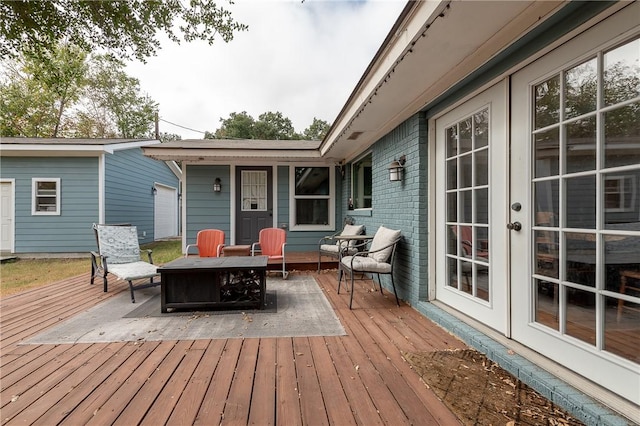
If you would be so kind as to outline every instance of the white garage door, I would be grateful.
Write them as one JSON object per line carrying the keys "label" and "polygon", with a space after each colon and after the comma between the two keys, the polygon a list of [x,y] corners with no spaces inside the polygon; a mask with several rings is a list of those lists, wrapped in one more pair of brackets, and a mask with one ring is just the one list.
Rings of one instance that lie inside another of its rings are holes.
{"label": "white garage door", "polygon": [[156,184],[157,193],[155,197],[155,227],[154,231],[156,240],[161,238],[174,237],[178,235],[178,220],[177,215],[178,211],[177,204],[177,189]]}

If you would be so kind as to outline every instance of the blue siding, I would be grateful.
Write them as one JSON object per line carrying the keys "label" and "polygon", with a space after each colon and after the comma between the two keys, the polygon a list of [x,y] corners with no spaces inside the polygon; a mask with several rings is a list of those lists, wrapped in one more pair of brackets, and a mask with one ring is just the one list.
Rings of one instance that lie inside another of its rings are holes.
{"label": "blue siding", "polygon": [[[117,151],[112,154],[106,154],[105,163],[105,223],[130,223],[138,228],[141,243],[146,243],[154,241],[154,197],[151,191],[152,186],[156,182],[175,188],[179,187],[178,179],[166,163],[152,159],[143,155],[140,147],[126,150]],[[146,232],[146,237],[142,237],[143,232]]]}
{"label": "blue siding", "polygon": [[[230,166],[215,166],[211,165],[203,166],[188,165],[185,170],[186,174],[186,226],[185,233],[187,244],[194,244],[198,230],[213,228],[223,230],[226,236],[226,244],[230,243],[231,228],[230,207]],[[213,192],[212,186],[215,178],[220,178],[222,182],[222,190],[218,193]]]}
{"label": "blue siding", "polygon": [[[230,166],[210,166],[189,165],[186,171],[186,245],[195,243],[197,232],[202,229],[215,228],[225,231],[229,244],[231,218],[230,213]],[[277,193],[275,197],[277,201],[277,223],[278,227],[287,226],[287,252],[316,251],[318,240],[334,231],[290,231],[289,226],[290,212],[289,197],[289,166],[278,166],[276,170],[277,184]],[[222,179],[222,190],[219,194],[212,191],[212,183],[217,176]],[[337,192],[336,211],[341,212],[341,191]],[[338,228],[342,227],[342,217],[336,212],[336,221]]]}
{"label": "blue siding", "polygon": [[[98,158],[58,158],[54,157],[44,158],[0,157],[0,177],[15,179],[15,253],[46,252],[56,253],[89,251],[96,248],[91,223],[98,221]],[[60,215],[32,215],[32,177],[53,178],[60,178]]]}

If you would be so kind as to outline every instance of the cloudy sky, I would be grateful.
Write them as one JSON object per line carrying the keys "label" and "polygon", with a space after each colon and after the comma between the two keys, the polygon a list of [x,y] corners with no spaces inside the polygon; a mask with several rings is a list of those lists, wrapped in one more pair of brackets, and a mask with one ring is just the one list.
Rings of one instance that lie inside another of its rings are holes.
{"label": "cloudy sky", "polygon": [[202,42],[183,43],[179,45],[169,42],[163,43],[163,48],[145,64],[134,62],[128,66],[127,72],[140,80],[141,89],[160,105],[160,132],[180,134],[182,139],[203,138],[203,134],[172,125],[166,121],[201,132],[214,130],[220,127],[220,119],[229,117],[230,113],[245,111],[255,119],[265,111],[280,112],[291,120],[296,131],[301,132],[310,125],[315,117],[331,123],[336,117],[405,5],[405,0],[370,0],[364,1],[330,0],[236,0],[236,4],[224,6],[233,12],[234,19],[249,26],[248,31],[238,33],[229,44],[219,40],[211,46]]}

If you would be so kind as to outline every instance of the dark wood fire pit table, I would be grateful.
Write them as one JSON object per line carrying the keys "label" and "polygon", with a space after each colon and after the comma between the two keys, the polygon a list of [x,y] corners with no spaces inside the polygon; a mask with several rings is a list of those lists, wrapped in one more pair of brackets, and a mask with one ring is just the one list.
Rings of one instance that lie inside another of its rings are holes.
{"label": "dark wood fire pit table", "polygon": [[266,278],[267,256],[253,256],[251,257],[236,257],[204,258],[194,257],[180,258],[166,264],[157,270],[161,275],[161,312],[166,313],[169,308],[190,309],[226,309],[249,308],[264,309],[266,298]]}

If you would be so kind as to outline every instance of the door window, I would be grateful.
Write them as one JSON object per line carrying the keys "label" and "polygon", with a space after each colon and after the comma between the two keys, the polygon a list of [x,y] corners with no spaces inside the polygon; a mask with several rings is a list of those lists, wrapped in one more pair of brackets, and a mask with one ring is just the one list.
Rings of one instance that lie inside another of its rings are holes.
{"label": "door window", "polygon": [[484,108],[445,129],[447,191],[446,189],[447,265],[447,285],[465,293],[486,301],[490,299],[489,274],[490,247],[489,234],[489,173],[488,169],[489,153],[489,108]]}
{"label": "door window", "polygon": [[532,190],[534,207],[532,234],[534,309],[534,320],[562,334],[636,362],[640,362],[638,326],[640,322],[640,206],[636,183],[640,177],[640,40],[636,39],[604,52],[600,52],[580,64],[572,66],[534,85],[532,94],[533,128],[531,133],[533,166]]}
{"label": "door window", "polygon": [[241,205],[242,211],[267,211],[267,172],[262,170],[242,170],[242,192],[241,197],[242,201]]}

